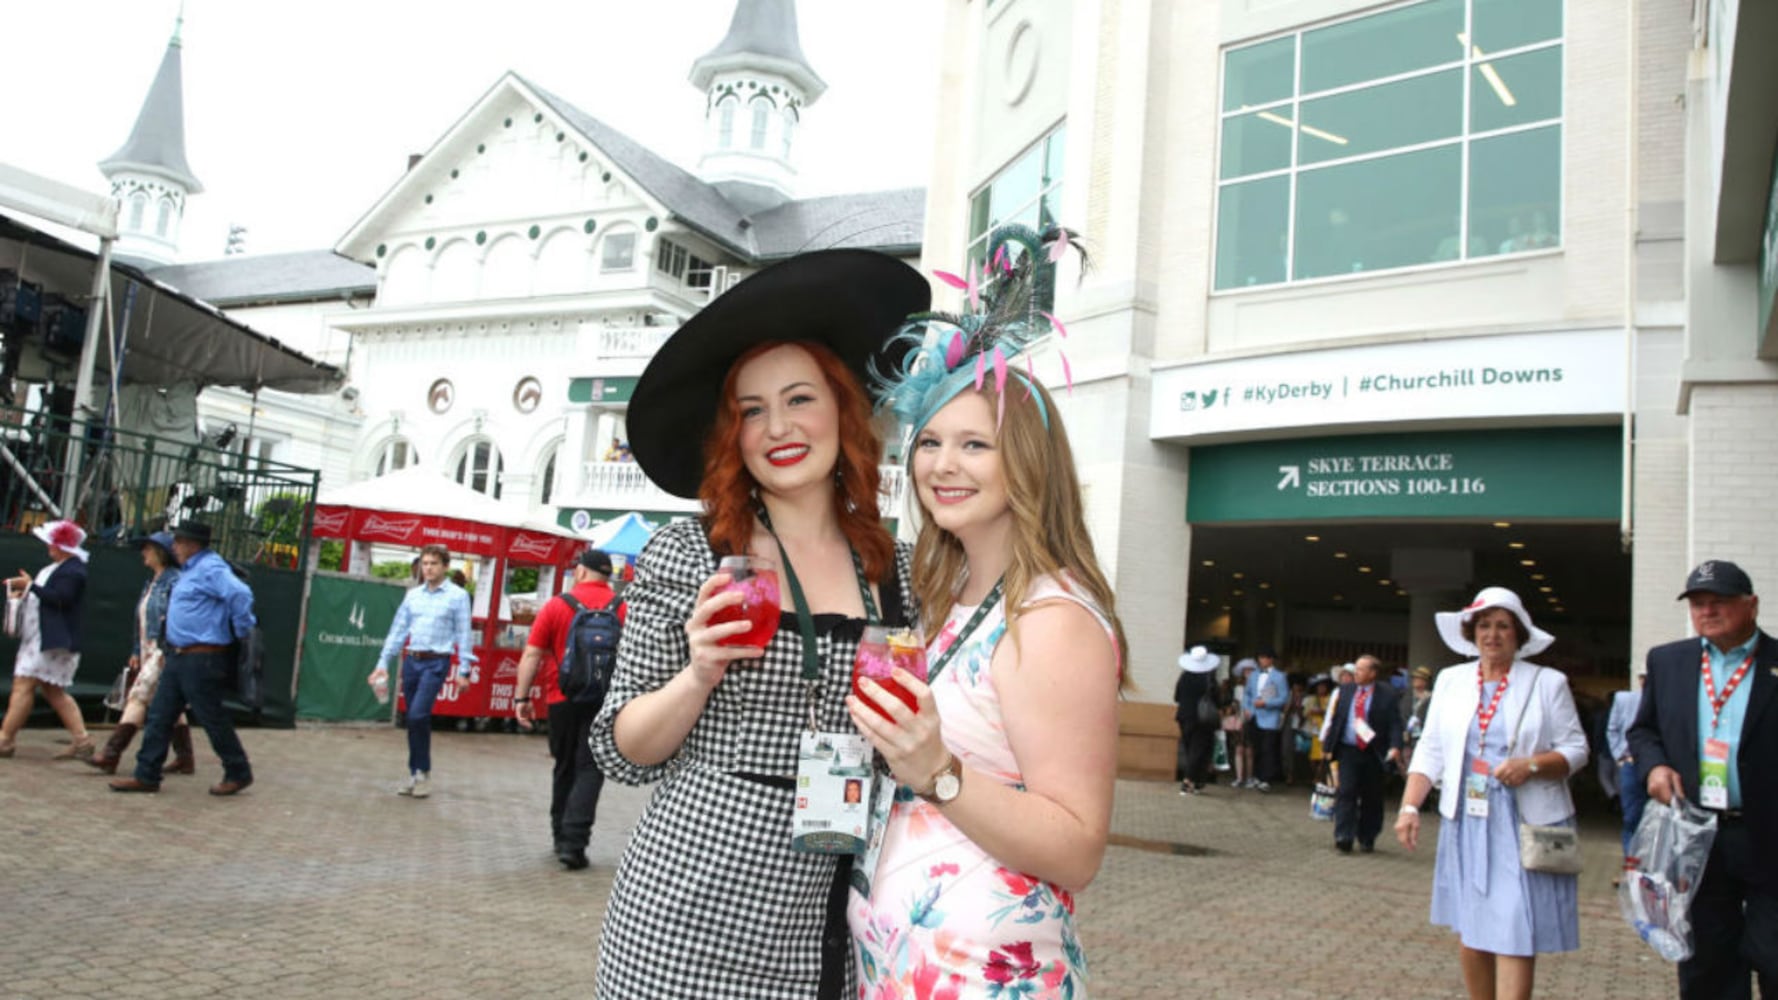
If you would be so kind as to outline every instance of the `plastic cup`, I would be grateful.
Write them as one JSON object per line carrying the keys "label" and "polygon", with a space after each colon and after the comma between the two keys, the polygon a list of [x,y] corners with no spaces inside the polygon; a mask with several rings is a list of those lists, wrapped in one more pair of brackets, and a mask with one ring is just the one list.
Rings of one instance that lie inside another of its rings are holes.
{"label": "plastic cup", "polygon": [[852,685],[853,693],[868,706],[886,719],[892,718],[889,712],[862,691],[860,682],[867,677],[902,702],[910,711],[919,712],[916,697],[892,677],[893,669],[900,667],[924,682],[928,676],[924,647],[917,632],[905,629],[895,630],[882,626],[867,626],[855,657]]}
{"label": "plastic cup", "polygon": [[765,559],[748,556],[727,556],[721,560],[718,571],[730,575],[730,580],[718,593],[738,592],[743,595],[743,602],[719,610],[712,615],[711,625],[745,620],[751,625],[749,631],[721,640],[722,646],[765,647],[777,631],[781,610],[781,594],[775,564]]}
{"label": "plastic cup", "polygon": [[387,674],[374,674],[370,681],[375,696],[379,704],[387,704],[390,696],[389,684]]}

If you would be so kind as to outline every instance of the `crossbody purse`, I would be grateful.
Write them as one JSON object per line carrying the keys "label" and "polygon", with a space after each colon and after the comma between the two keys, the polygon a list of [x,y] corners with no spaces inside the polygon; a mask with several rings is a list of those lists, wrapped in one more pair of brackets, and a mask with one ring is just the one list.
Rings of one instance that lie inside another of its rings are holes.
{"label": "crossbody purse", "polygon": [[[1571,826],[1557,825],[1541,825],[1524,822],[1522,806],[1519,811],[1518,836],[1522,869],[1553,874],[1578,875],[1583,868],[1577,829]],[[1515,727],[1509,751],[1516,746],[1518,735],[1531,706],[1529,699]],[[1531,683],[1531,697],[1535,699],[1537,682],[1543,667],[1534,667]]]}

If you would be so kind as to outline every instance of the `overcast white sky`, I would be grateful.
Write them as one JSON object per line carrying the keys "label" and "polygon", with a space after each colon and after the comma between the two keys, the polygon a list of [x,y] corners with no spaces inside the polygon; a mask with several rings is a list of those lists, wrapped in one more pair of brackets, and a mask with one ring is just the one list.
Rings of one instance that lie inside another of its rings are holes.
{"label": "overcast white sky", "polygon": [[[186,0],[183,61],[187,155],[206,192],[191,200],[182,237],[182,260],[221,257],[230,223],[248,226],[248,250],[258,253],[329,247],[399,178],[410,152],[425,152],[508,68],[518,72],[688,169],[694,169],[702,135],[703,97],[686,82],[691,62],[722,39],[735,0],[305,0]],[[6,5],[7,56],[0,62],[0,89],[10,104],[0,139],[0,160],[97,193],[108,189],[95,164],[124,143],[171,35],[180,0],[30,0]],[[808,112],[797,137],[803,196],[924,185],[933,137],[920,123],[932,120],[942,0],[799,0],[802,50],[830,88]]]}

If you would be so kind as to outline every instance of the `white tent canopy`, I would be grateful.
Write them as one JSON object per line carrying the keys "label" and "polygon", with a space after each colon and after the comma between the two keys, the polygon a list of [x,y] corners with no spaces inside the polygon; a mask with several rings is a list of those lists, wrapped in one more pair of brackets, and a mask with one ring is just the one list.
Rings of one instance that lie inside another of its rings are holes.
{"label": "white tent canopy", "polygon": [[493,499],[450,478],[431,467],[414,466],[385,475],[325,491],[316,498],[318,506],[333,506],[451,518],[510,528],[517,528],[557,535],[566,533],[559,526],[529,519],[522,510]]}

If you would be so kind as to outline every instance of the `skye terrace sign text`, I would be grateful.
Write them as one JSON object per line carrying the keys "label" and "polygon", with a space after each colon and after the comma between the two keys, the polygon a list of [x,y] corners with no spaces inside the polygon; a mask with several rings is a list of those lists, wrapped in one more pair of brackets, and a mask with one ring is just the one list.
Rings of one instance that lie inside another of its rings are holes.
{"label": "skye terrace sign text", "polygon": [[1607,520],[1619,517],[1621,436],[1617,427],[1585,427],[1336,437],[1199,447],[1192,449],[1187,517],[1191,523],[1373,518],[1543,518]]}
{"label": "skye terrace sign text", "polygon": [[1408,421],[1548,416],[1609,418],[1621,415],[1625,399],[1625,339],[1620,330],[1587,330],[1409,341],[1198,362],[1155,371],[1149,435],[1156,440],[1228,439],[1267,430],[1397,424]]}

